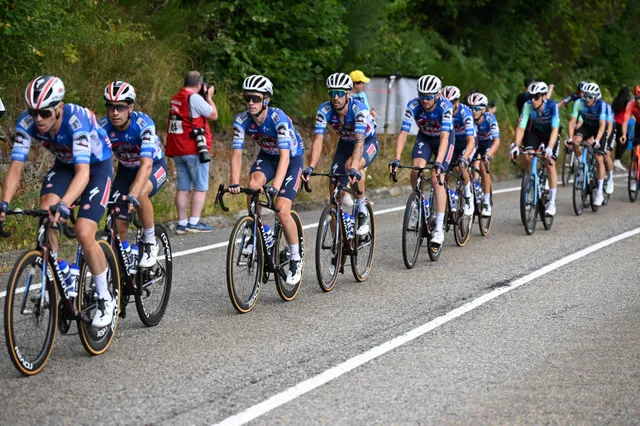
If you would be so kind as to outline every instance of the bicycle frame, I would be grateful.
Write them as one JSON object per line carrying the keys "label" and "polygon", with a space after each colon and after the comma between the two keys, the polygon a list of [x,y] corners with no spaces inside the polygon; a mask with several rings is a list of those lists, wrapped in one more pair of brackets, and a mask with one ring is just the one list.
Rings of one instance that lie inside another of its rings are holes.
{"label": "bicycle frame", "polygon": [[[109,234],[109,242],[115,253],[118,253],[120,259],[124,267],[125,275],[124,273],[126,286],[137,292],[137,285],[134,278],[136,276],[129,273],[132,265],[124,250],[116,224],[118,219],[129,222],[128,224],[132,223],[137,227],[136,238],[136,245],[140,246],[141,238],[141,227],[135,218],[135,212],[129,215],[128,213],[126,219],[124,215],[120,216],[121,208],[127,209],[128,208],[125,203],[120,206],[115,203],[109,203],[107,206],[108,212],[104,231]],[[153,284],[152,281],[149,285]]]}

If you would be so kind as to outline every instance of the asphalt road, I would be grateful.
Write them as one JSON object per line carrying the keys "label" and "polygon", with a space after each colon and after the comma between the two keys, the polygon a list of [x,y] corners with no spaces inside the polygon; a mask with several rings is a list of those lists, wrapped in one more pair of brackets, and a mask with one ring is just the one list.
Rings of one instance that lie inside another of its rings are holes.
{"label": "asphalt road", "polygon": [[[10,363],[5,348],[0,353],[0,424],[215,424],[227,418],[228,424],[242,424],[239,414],[253,418],[253,424],[512,424],[533,423],[592,424],[640,424],[640,279],[636,269],[640,235],[632,235],[566,262],[550,271],[540,269],[592,245],[640,227],[640,204],[630,204],[621,179],[608,207],[575,218],[568,189],[559,189],[557,214],[552,230],[546,232],[539,223],[535,235],[526,236],[519,217],[518,190],[494,196],[494,223],[489,237],[481,237],[476,226],[468,246],[458,249],[450,232],[439,262],[430,262],[424,250],[415,269],[405,270],[400,245],[402,210],[376,216],[378,234],[373,275],[364,283],[355,283],[348,267],[332,293],[321,293],[316,281],[313,255],[315,229],[306,229],[307,257],[302,289],[294,301],[283,304],[272,281],[265,286],[254,312],[238,315],[229,303],[224,276],[225,248],[215,248],[175,257],[172,297],[164,321],[152,330],[143,327],[132,308],[128,317],[120,321],[117,336],[107,354],[93,358],[85,354],[73,326],[71,336],[58,336],[51,360],[40,375],[23,379]],[[172,238],[174,253],[228,240],[229,227],[210,234]],[[429,330],[353,368],[376,347],[427,324]],[[375,211],[405,205],[406,197],[375,201]],[[303,224],[317,223],[319,211],[303,212]],[[518,182],[506,182],[496,187],[515,187]]]}

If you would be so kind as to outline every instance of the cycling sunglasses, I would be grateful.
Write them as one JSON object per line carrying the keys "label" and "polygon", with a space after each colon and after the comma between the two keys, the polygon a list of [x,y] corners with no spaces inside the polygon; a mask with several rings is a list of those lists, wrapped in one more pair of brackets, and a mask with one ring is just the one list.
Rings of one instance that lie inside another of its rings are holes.
{"label": "cycling sunglasses", "polygon": [[419,95],[419,99],[422,101],[429,101],[433,100],[436,96],[435,94],[431,95]]}
{"label": "cycling sunglasses", "polygon": [[535,94],[537,95],[533,95],[532,94],[531,99],[536,100],[536,101],[541,99],[543,95],[539,94]]}
{"label": "cycling sunglasses", "polygon": [[329,90],[328,93],[330,98],[333,98],[337,96],[339,98],[341,98],[345,96],[347,92],[348,91],[342,90]]}
{"label": "cycling sunglasses", "polygon": [[48,119],[49,118],[53,115],[54,111],[55,110],[51,108],[49,109],[29,109],[28,111],[29,115],[35,118],[39,116],[44,119]]}
{"label": "cycling sunglasses", "polygon": [[592,100],[596,98],[596,96],[592,95],[586,95],[583,97],[587,100]]}
{"label": "cycling sunglasses", "polygon": [[471,108],[473,111],[481,111],[486,107],[482,106],[475,106]]}
{"label": "cycling sunglasses", "polygon": [[248,103],[260,104],[262,103],[264,98],[260,96],[256,95],[245,95],[244,98],[245,102]]}
{"label": "cycling sunglasses", "polygon": [[106,104],[106,108],[108,112],[111,112],[116,111],[121,113],[129,109],[129,106],[127,105],[122,105]]}

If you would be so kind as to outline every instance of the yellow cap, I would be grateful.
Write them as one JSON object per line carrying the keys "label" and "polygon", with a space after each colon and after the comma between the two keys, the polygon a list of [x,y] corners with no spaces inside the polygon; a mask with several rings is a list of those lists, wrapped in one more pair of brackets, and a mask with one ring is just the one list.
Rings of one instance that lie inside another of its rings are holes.
{"label": "yellow cap", "polygon": [[354,83],[361,82],[368,83],[371,79],[367,78],[363,72],[359,70],[353,70],[349,75],[353,81]]}

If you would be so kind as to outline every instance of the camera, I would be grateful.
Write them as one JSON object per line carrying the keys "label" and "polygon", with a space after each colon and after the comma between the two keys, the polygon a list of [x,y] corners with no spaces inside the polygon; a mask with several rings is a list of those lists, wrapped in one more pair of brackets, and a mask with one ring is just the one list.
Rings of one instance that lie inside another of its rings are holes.
{"label": "camera", "polygon": [[[201,90],[199,91],[199,95],[204,99],[206,100],[207,96],[207,93],[210,87],[212,87],[212,85],[210,83],[204,82],[202,84]],[[213,85],[214,90],[213,91],[213,95],[215,95],[216,91],[215,85],[214,87]]]}
{"label": "camera", "polygon": [[206,139],[205,134],[205,128],[194,128],[191,132],[191,136],[195,138],[199,155],[199,159],[200,163],[207,163],[211,161],[210,156],[208,152]]}

